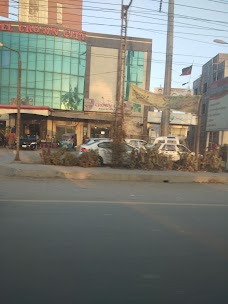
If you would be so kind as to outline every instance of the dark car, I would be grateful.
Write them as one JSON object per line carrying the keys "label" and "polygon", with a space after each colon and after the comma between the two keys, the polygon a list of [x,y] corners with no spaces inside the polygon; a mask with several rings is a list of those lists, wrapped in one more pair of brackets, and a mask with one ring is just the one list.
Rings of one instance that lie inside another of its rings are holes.
{"label": "dark car", "polygon": [[20,147],[24,149],[28,149],[33,150],[37,149],[37,140],[36,135],[24,135],[20,137]]}

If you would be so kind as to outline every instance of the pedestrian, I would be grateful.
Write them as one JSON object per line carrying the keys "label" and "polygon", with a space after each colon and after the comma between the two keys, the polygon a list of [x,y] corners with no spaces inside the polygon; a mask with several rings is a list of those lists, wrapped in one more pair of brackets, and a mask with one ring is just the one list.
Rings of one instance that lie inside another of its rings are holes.
{"label": "pedestrian", "polygon": [[9,149],[13,149],[15,145],[15,134],[14,133],[10,133],[8,137],[8,139]]}

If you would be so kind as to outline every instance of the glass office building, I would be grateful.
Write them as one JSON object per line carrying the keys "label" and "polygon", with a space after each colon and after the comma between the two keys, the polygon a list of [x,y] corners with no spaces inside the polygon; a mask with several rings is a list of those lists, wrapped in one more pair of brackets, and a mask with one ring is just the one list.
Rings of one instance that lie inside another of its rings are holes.
{"label": "glass office building", "polygon": [[[119,95],[119,64],[120,36],[83,32],[72,28],[36,23],[3,21],[0,25],[0,42],[6,46],[20,52],[22,64],[21,85],[21,134],[38,134],[42,140],[55,136],[59,139],[63,133],[77,133],[78,144],[82,143],[83,138],[92,136],[109,135],[114,119],[116,102]],[[17,111],[18,53],[0,46],[0,112],[2,124],[11,128],[16,125]],[[152,49],[152,43],[151,39],[128,37],[125,70],[125,102],[128,98],[131,82],[144,89],[149,90]],[[132,112],[137,114],[143,112],[140,104],[132,103]],[[137,132],[141,129],[136,126]]]}
{"label": "glass office building", "polygon": [[[54,109],[60,109],[78,111],[83,111],[84,90],[85,80],[86,58],[86,42],[59,37],[22,33],[14,33],[0,32],[0,41],[7,46],[21,52],[22,68],[21,91],[22,104],[37,106],[47,106]],[[11,104],[17,95],[18,55],[14,52],[1,48],[0,64],[1,68],[0,73],[0,104]]]}

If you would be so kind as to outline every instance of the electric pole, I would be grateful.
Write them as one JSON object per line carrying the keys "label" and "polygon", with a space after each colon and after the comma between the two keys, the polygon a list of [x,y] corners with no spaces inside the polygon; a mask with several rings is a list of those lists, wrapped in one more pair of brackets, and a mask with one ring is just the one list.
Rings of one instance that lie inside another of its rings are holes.
{"label": "electric pole", "polygon": [[[165,78],[164,83],[164,88],[163,95],[171,95],[171,91],[172,71],[173,49],[173,41],[174,21],[174,0],[169,0],[168,15],[167,37],[166,54]],[[168,136],[169,134],[169,128],[170,110],[168,109],[162,112],[161,127],[161,135],[164,136]]]}
{"label": "electric pole", "polygon": [[126,59],[127,37],[127,19],[128,11],[133,1],[133,0],[130,1],[129,5],[124,5],[122,0],[121,11],[121,34],[120,41],[119,62],[118,68],[117,89],[117,100],[115,116],[114,138],[114,141],[122,141],[123,137],[123,130],[124,112],[124,108],[125,78],[125,67]]}

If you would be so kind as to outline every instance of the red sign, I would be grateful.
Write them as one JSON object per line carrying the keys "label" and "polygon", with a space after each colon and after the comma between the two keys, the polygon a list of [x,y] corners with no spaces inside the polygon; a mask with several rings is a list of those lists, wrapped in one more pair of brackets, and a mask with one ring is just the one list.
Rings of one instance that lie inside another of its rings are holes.
{"label": "red sign", "polygon": [[0,25],[0,31],[15,32],[33,34],[39,34],[44,35],[61,37],[70,39],[77,40],[85,41],[86,35],[85,33],[70,29],[66,29],[59,27],[54,27],[41,25],[24,23],[17,23],[1,22]]}

